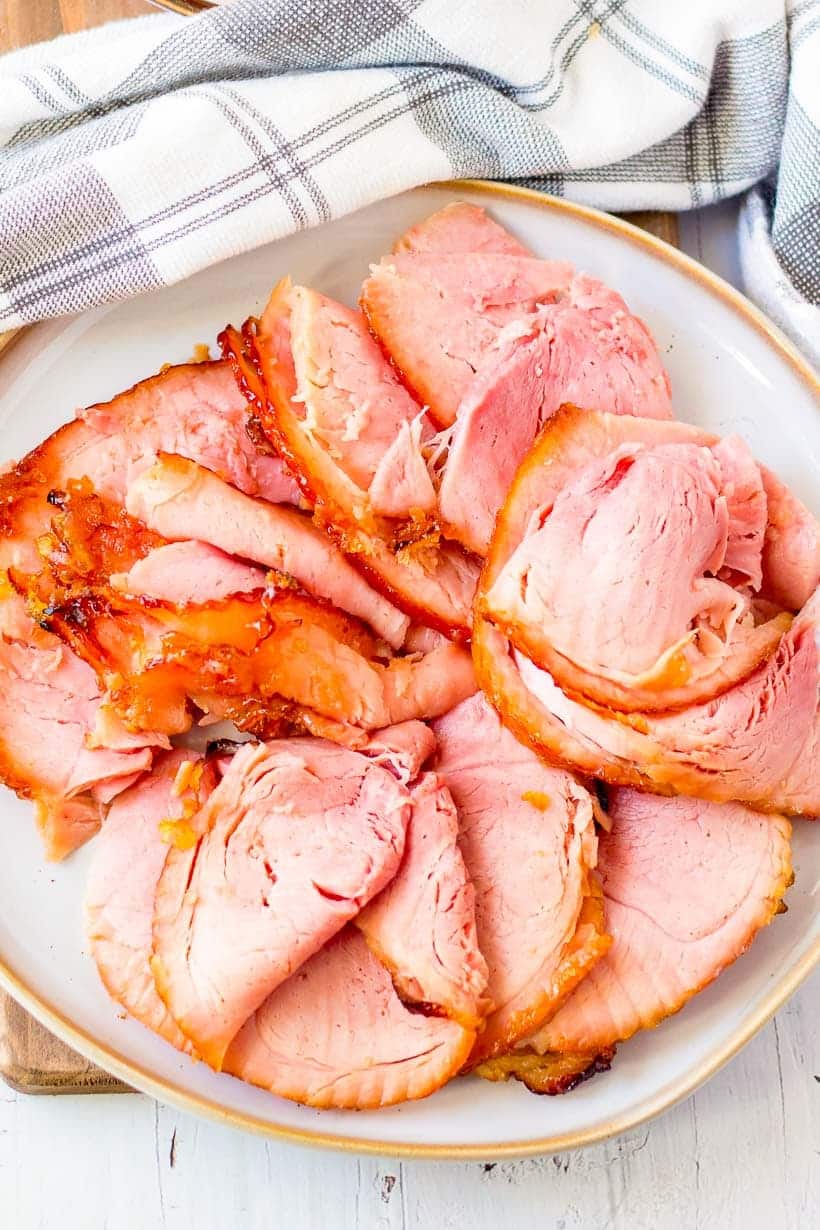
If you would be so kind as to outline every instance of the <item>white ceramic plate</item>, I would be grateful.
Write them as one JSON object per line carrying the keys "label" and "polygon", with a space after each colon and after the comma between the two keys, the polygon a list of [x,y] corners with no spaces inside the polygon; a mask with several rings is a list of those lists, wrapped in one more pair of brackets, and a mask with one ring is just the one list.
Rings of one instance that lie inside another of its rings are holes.
{"label": "white ceramic plate", "polygon": [[[810,372],[789,346],[742,297],[700,267],[657,241],[611,218],[526,191],[482,185],[422,188],[207,270],[176,287],[70,320],[38,325],[3,354],[0,399],[0,457],[19,456],[83,405],[108,397],[167,362],[186,360],[197,342],[210,341],[228,319],[237,323],[262,306],[273,282],[286,272],[352,304],[369,263],[386,251],[399,233],[451,199],[463,198],[483,204],[537,253],[570,260],[616,287],[653,329],[672,377],[677,411],[682,418],[719,432],[741,432],[759,458],[773,467],[815,511],[820,482],[820,419]],[[789,910],[760,935],[750,952],[677,1016],[622,1047],[611,1070],[562,1098],[533,1097],[520,1084],[491,1085],[474,1078],[459,1079],[424,1102],[368,1113],[321,1112],[297,1106],[188,1061],[132,1020],[124,1020],[104,992],[84,945],[80,909],[89,849],[60,866],[45,866],[28,806],[2,790],[0,801],[0,981],[42,1021],[81,1052],[147,1093],[239,1126],[312,1144],[413,1155],[496,1157],[568,1149],[625,1130],[691,1092],[744,1044],[820,960],[820,929],[815,891],[820,879],[820,832],[804,821],[795,826],[796,883],[788,895]]]}

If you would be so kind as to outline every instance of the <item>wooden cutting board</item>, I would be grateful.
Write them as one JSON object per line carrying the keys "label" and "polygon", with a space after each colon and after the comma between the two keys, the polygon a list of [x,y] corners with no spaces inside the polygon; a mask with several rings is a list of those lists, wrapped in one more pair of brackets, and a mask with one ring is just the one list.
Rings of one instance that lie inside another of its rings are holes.
{"label": "wooden cutting board", "polygon": [[[50,1033],[4,992],[0,990],[0,1076],[15,1089],[27,1093],[96,1093],[131,1092],[129,1086],[92,1064]],[[34,0],[0,0],[0,52],[121,17],[141,15],[151,10],[143,0]],[[674,246],[678,246],[678,222],[675,213],[642,212],[623,215],[629,220]]]}

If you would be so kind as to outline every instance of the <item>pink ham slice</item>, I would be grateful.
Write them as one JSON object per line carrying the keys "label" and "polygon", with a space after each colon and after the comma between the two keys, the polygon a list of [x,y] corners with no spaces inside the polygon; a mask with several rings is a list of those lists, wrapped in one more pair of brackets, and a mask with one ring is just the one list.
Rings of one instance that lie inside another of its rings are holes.
{"label": "pink ham slice", "polygon": [[779,816],[764,816],[736,803],[720,805],[688,798],[659,798],[620,788],[610,793],[611,832],[600,834],[599,865],[604,891],[607,926],[613,937],[612,946],[555,1016],[523,1046],[521,1079],[527,1080],[527,1052],[550,1056],[570,1053],[595,1055],[676,1013],[747,949],[758,932],[774,918],[791,879],[790,824]]}
{"label": "pink ham slice", "polygon": [[392,254],[373,267],[362,288],[361,305],[374,332],[413,391],[440,428],[454,423],[462,398],[504,326],[533,312],[539,305],[555,301],[570,286],[573,270],[569,263],[493,252],[453,253],[403,251]]}
{"label": "pink ham slice", "polygon": [[434,766],[450,790],[458,810],[460,847],[475,890],[478,943],[490,969],[487,993],[494,1006],[474,1047],[471,1064],[502,1052],[551,1015],[607,947],[609,941],[603,930],[599,892],[590,877],[596,862],[596,840],[591,797],[566,771],[550,768],[505,730],[480,692],[433,724],[440,748]]}
{"label": "pink ham slice", "polygon": [[667,715],[623,715],[583,705],[565,695],[548,673],[538,669],[522,655],[515,655],[505,637],[482,618],[475,624],[473,648],[477,677],[508,725],[542,755],[608,781],[655,791],[688,794],[719,802],[738,800],[762,810],[820,816],[820,776],[817,771],[818,723],[818,666],[817,631],[820,603],[816,594],[784,635],[775,653],[744,681],[711,701]]}
{"label": "pink ham slice", "polygon": [[411,789],[413,810],[407,831],[403,860],[394,880],[357,916],[356,924],[381,962],[392,972],[394,984],[403,1001],[423,1005],[425,1011],[453,1018],[468,1029],[476,1029],[488,1006],[483,999],[489,971],[477,943],[474,887],[468,877],[458,842],[459,828],[458,816],[450,792],[435,773],[425,773]]}
{"label": "pink ham slice", "polygon": [[429,1095],[458,1073],[469,1053],[476,1035],[455,1021],[410,1010],[397,995],[388,971],[371,952],[360,932],[350,924],[269,997],[238,1033],[225,1058],[223,1070],[283,1097],[315,1107],[360,1110],[383,1107]]}
{"label": "pink ham slice", "polygon": [[394,246],[394,252],[439,254],[472,253],[491,253],[517,257],[529,257],[531,253],[481,208],[465,202],[455,202],[438,211],[407,231]]}
{"label": "pink ham slice", "polygon": [[529,456],[540,464],[521,468],[515,479],[519,492],[516,510],[505,509],[511,539],[521,538],[534,508],[551,506],[573,475],[596,459],[602,459],[623,446],[651,446],[686,443],[710,448],[720,460],[730,514],[730,528],[727,564],[760,589],[761,595],[788,610],[797,611],[804,605],[820,581],[820,524],[792,493],[764,466],[757,465],[760,483],[751,470],[746,446],[736,447],[737,436],[723,439],[688,424],[588,411],[566,404],[552,417]]}
{"label": "pink ham slice", "polygon": [[227,598],[234,594],[251,593],[265,588],[267,575],[260,569],[243,563],[206,543],[197,541],[178,541],[156,548],[134,563],[127,573],[115,574],[111,577],[112,588],[133,595],[142,595],[178,606],[198,605]]}
{"label": "pink ham slice", "polygon": [[422,409],[408,393],[369,332],[363,315],[304,286],[293,286],[288,278],[276,285],[261,320],[246,322],[242,335],[228,327],[219,340],[269,437],[288,462],[320,518],[344,530],[355,529],[393,541],[403,541],[435,511],[436,496],[422,452],[422,440],[433,433]]}
{"label": "pink ham slice", "polygon": [[185,825],[192,811],[205,802],[216,782],[215,770],[199,753],[187,749],[171,751],[158,759],[152,772],[119,796],[109,811],[89,869],[85,900],[86,934],[101,978],[110,996],[140,1022],[183,1051],[193,1054],[191,1043],[179,1029],[157,992],[149,964],[152,951],[152,920],[156,890],[169,850],[168,833]]}
{"label": "pink ham slice", "polygon": [[293,509],[271,505],[244,495],[209,471],[183,458],[164,455],[129,485],[126,501],[128,512],[168,539],[192,538],[207,542],[229,555],[256,562],[296,580],[308,592],[365,621],[395,649],[402,645],[410,620],[373,589],[326,535],[316,528],[308,516]]}
{"label": "pink ham slice", "polygon": [[[419,407],[412,403],[366,329],[362,317],[286,280],[276,287],[259,323],[245,325],[244,339],[228,328],[222,340],[269,436],[297,474],[319,522],[326,523],[355,564],[390,601],[420,621],[430,623],[455,639],[467,639],[478,566],[458,545],[429,534],[435,499],[421,440],[430,434]],[[374,410],[386,398],[387,412]],[[390,502],[400,497],[406,508]]]}
{"label": "pink ham slice", "polygon": [[360,754],[322,740],[293,739],[246,747],[237,752],[219,785],[195,820],[196,842],[189,848],[170,851],[156,892],[152,967],[157,987],[173,1017],[203,1059],[218,1071],[233,1037],[264,1001],[393,878],[401,859],[411,807],[408,791],[389,771]]}
{"label": "pink ham slice", "polygon": [[151,765],[155,748],[168,745],[161,736],[131,735],[113,715],[102,712],[103,698],[92,669],[52,638],[40,634],[40,645],[0,639],[0,777],[21,796],[32,799],[48,860],[61,860],[99,830],[105,804]]}
{"label": "pink ham slice", "polygon": [[[494,558],[499,571],[482,599],[483,609],[512,642],[565,686],[598,702],[625,710],[671,709],[711,697],[749,674],[773,649],[791,621],[787,614],[757,624],[751,600],[717,576],[724,570],[759,579],[766,506],[759,473],[744,444],[735,436],[712,449],[691,443],[622,446],[568,476],[567,484],[554,497],[547,468],[548,503],[538,503],[538,476],[548,464],[549,444],[547,435],[533,449],[511,491],[499,524]],[[511,523],[527,526],[519,542],[511,531]]]}
{"label": "pink ham slice", "polygon": [[587,275],[575,275],[566,296],[504,331],[463,395],[439,491],[440,514],[449,534],[481,556],[487,552],[496,515],[503,503],[518,466],[544,423],[565,403],[621,415],[640,415],[651,420],[672,418],[670,386],[653,339],[642,322],[630,313],[621,296]]}
{"label": "pink ham slice", "polygon": [[94,433],[75,454],[72,477],[88,476],[99,494],[122,504],[128,483],[155,461],[160,452],[179,454],[207,468],[248,495],[261,497],[274,503],[298,503],[299,491],[279,457],[258,451],[248,431],[248,404],[235,383],[230,365],[223,361],[173,366],[141,382],[107,402],[96,404],[80,412],[80,418]]}
{"label": "pink ham slice", "polygon": [[767,499],[768,515],[763,549],[761,595],[788,609],[797,611],[807,603],[820,583],[820,523],[772,472],[762,465],[760,469]]}

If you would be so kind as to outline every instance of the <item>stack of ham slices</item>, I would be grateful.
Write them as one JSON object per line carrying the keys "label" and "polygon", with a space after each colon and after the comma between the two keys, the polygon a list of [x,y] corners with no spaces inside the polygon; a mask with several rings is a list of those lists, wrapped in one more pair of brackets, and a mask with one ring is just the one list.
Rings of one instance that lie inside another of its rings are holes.
{"label": "stack of ham slices", "polygon": [[0,477],[0,778],[33,803],[48,857],[59,860],[95,836],[86,900],[89,946],[108,993],[132,1015],[194,1060],[310,1106],[363,1109],[425,1096],[464,1071],[557,1094],[609,1066],[618,1044],[677,1011],[737,957],[781,910],[792,879],[789,818],[820,814],[818,663],[820,526],[738,437],[719,438],[674,419],[669,381],[650,333],[616,292],[562,261],[539,259],[477,207],[455,203],[412,228],[368,274],[356,309],[283,279],[260,317],[221,333],[222,359],[167,368],[107,403],[88,407]]}

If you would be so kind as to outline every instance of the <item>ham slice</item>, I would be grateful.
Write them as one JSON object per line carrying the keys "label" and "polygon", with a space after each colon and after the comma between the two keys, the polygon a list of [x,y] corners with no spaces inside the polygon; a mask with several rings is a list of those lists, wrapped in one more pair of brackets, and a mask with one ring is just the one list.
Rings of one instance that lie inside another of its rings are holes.
{"label": "ham slice", "polygon": [[488,976],[486,961],[479,950],[476,931],[475,893],[458,844],[459,828],[458,815],[450,793],[435,773],[425,773],[411,789],[412,807],[402,863],[395,878],[355,920],[374,953],[391,972],[396,989],[404,1001],[422,1005],[425,1011],[453,1018],[468,1029],[476,1030],[488,1005],[483,998]]}
{"label": "ham slice", "polygon": [[299,491],[280,458],[267,446],[260,451],[248,430],[248,404],[236,385],[230,365],[223,361],[171,366],[105,403],[99,403],[79,412],[81,420],[92,432],[77,451],[72,466],[72,477],[90,477],[98,494],[122,504],[128,484],[163,452],[177,454],[204,466],[246,494],[260,497],[274,503],[298,503]]}
{"label": "ham slice", "polygon": [[471,1065],[504,1051],[551,1016],[609,945],[604,933],[600,894],[590,875],[596,863],[596,840],[591,797],[567,772],[546,766],[504,728],[480,692],[433,724],[440,748],[434,766],[449,788],[458,810],[460,847],[475,891],[478,943],[490,969],[487,993],[494,1006],[471,1054]]}
{"label": "ham slice", "polygon": [[105,804],[152,764],[153,750],[166,742],[157,736],[131,736],[114,717],[108,716],[104,733],[94,734],[101,720],[102,696],[92,670],[52,638],[45,639],[42,647],[3,640],[0,644],[0,774],[4,783],[35,804],[35,815],[44,841],[46,858],[55,861],[63,858],[99,831]]}
{"label": "ham slice", "polygon": [[[522,1055],[560,1056],[606,1052],[641,1029],[651,1028],[680,1009],[748,948],[757,933],[778,914],[783,896],[791,881],[790,824],[779,816],[764,816],[736,803],[719,805],[689,798],[660,799],[624,788],[610,792],[611,831],[599,837],[599,868],[604,890],[607,927],[614,939],[609,950],[556,1015],[524,1045]],[[531,1057],[515,1075],[528,1082]]]}
{"label": "ham slice", "polygon": [[361,315],[285,281],[276,287],[260,321],[246,323],[242,337],[229,328],[222,336],[224,346],[264,428],[299,476],[306,496],[315,508],[317,521],[326,524],[355,564],[390,601],[416,619],[429,623],[456,639],[467,639],[478,566],[457,544],[440,541],[431,530],[435,498],[422,443],[431,430],[370,337]]}
{"label": "ham slice", "polygon": [[[422,437],[433,433],[421,407],[412,399],[369,332],[363,315],[308,288],[294,285],[287,279],[277,285],[259,323],[247,322],[241,339],[231,329],[221,335],[223,348],[241,374],[244,352],[250,349],[259,369],[261,388],[255,385],[259,417],[267,433],[297,475],[307,498],[323,519],[342,528],[358,529],[393,542],[418,535],[412,525],[424,525],[435,510],[436,495],[421,450]],[[246,390],[255,396],[246,379]]]}
{"label": "ham slice", "polygon": [[358,930],[350,924],[267,999],[236,1037],[224,1060],[223,1070],[276,1094],[314,1107],[364,1110],[429,1096],[460,1070],[476,1036],[455,1021],[410,1010],[397,995],[388,971],[372,953]]}
{"label": "ham slice", "polygon": [[122,593],[145,596],[178,606],[201,605],[208,602],[222,600],[234,595],[263,589],[266,584],[265,573],[260,569],[243,563],[206,543],[197,541],[178,541],[157,547],[135,562],[126,573],[113,573],[110,579],[112,587]]}
{"label": "ham slice", "polygon": [[690,444],[708,448],[718,457],[730,515],[727,564],[764,596],[787,610],[798,611],[820,582],[820,523],[766,467],[757,465],[761,481],[754,475],[746,447],[735,436],[724,439],[688,424],[582,410],[566,404],[552,417],[527,459],[539,463],[522,466],[515,479],[518,495],[516,512],[506,509],[510,539],[520,540],[535,507],[550,507],[575,474],[595,460],[605,458],[622,447]]}
{"label": "ham slice", "polygon": [[672,411],[669,381],[650,333],[619,295],[588,275],[575,275],[566,295],[522,322],[516,322],[503,331],[461,400],[439,492],[440,517],[451,535],[477,554],[486,554],[496,519],[519,465],[544,423],[565,403],[621,415],[639,415],[648,419],[671,419]]}
{"label": "ham slice", "polygon": [[772,472],[762,465],[760,469],[767,500],[768,515],[763,549],[761,595],[788,609],[797,611],[807,603],[820,583],[820,523]]}
{"label": "ham slice", "polygon": [[157,600],[150,603],[110,590],[91,590],[50,609],[47,626],[95,670],[112,706],[131,729],[180,734],[191,727],[192,704],[205,714],[234,721],[240,728],[263,737],[279,727],[283,713],[293,704],[333,721],[372,730],[411,719],[435,717],[476,689],[470,654],[451,642],[427,652],[386,659],[383,646],[354,620],[306,596],[286,590],[237,595],[223,601],[182,608]]}
{"label": "ham slice", "polygon": [[46,499],[52,487],[65,482],[74,451],[89,434],[83,424],[73,423],[61,429],[0,477],[0,762],[0,779],[20,795],[33,800],[47,858],[58,861],[97,833],[107,803],[150,765],[155,750],[168,742],[154,731],[135,737],[111,714],[93,671],[30,617],[24,597],[9,583],[12,575],[40,571],[46,532],[57,509]]}
{"label": "ham slice", "polygon": [[527,257],[531,255],[525,247],[481,208],[465,202],[456,202],[446,206],[407,231],[396,243],[394,252],[439,254],[472,253],[491,253],[517,257]]}
{"label": "ham slice", "polygon": [[361,304],[372,329],[419,400],[429,411],[437,425],[444,428],[454,423],[460,403],[480,366],[505,325],[529,315],[541,304],[555,301],[570,286],[573,270],[569,263],[493,252],[454,252],[400,251],[382,259],[362,286]]}
{"label": "ham slice", "polygon": [[193,840],[169,852],[156,890],[152,968],[160,995],[199,1055],[218,1071],[234,1035],[271,993],[363,908],[394,877],[401,859],[411,806],[408,790],[387,770],[359,753],[320,740],[293,739],[242,748],[236,753],[218,787],[193,821]]}
{"label": "ham slice", "polygon": [[[733,436],[713,448],[692,443],[627,444],[567,475],[567,484],[555,493],[549,463],[552,446],[548,429],[526,458],[499,519],[490,567],[495,577],[480,598],[484,611],[515,645],[572,692],[625,711],[679,708],[720,693],[750,673],[774,648],[791,621],[788,613],[757,624],[751,599],[717,574],[759,578],[766,504],[760,475],[743,442]],[[538,477],[546,472],[547,501],[541,502]],[[519,540],[511,527],[525,527]]]}
{"label": "ham slice", "polygon": [[410,620],[370,586],[326,535],[316,528],[307,515],[287,507],[279,507],[245,496],[209,471],[183,458],[164,455],[149,469],[145,471],[128,487],[126,507],[131,514],[168,539],[192,538],[211,544],[229,555],[256,562],[294,579],[308,592],[365,621],[395,649],[402,645]]}
{"label": "ham slice", "polygon": [[818,669],[817,624],[820,607],[815,595],[782,638],[775,653],[748,678],[714,700],[670,714],[625,715],[579,703],[563,693],[549,674],[514,652],[506,638],[482,618],[475,623],[473,649],[477,678],[506,723],[542,755],[610,782],[659,792],[688,794],[719,802],[738,800],[761,810],[820,816],[820,779],[817,774],[818,720]]}
{"label": "ham slice", "polygon": [[169,850],[168,835],[179,831],[206,800],[216,782],[215,766],[204,761],[200,752],[179,749],[157,758],[153,771],[120,795],[110,808],[89,869],[85,901],[86,934],[101,978],[110,996],[138,1020],[179,1049],[194,1055],[192,1044],[179,1029],[158,994],[149,963],[152,951],[152,922],[155,893]]}

